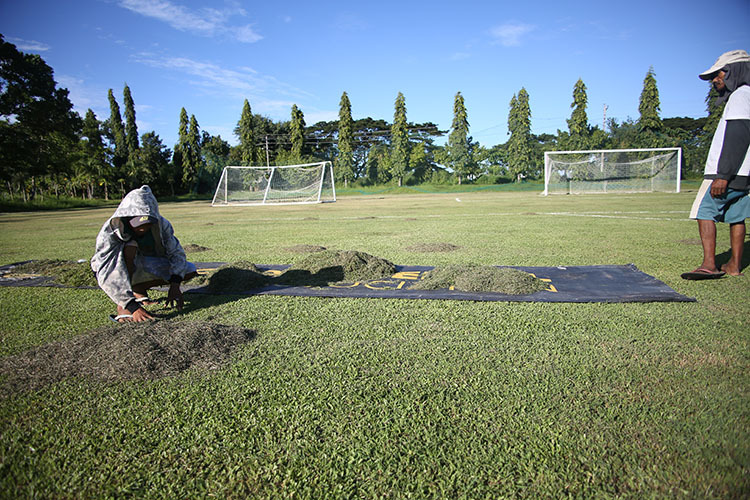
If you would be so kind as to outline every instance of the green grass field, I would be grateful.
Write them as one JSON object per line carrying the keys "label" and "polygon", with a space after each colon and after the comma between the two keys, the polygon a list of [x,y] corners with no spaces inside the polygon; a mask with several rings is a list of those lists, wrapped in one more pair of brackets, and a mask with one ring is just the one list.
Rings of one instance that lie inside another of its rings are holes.
{"label": "green grass field", "polygon": [[[456,193],[342,196],[337,203],[306,206],[211,208],[207,202],[164,203],[161,207],[183,245],[201,245],[211,250],[187,255],[191,260],[283,264],[300,257],[288,249],[298,244],[361,251],[404,265],[481,264],[547,266],[633,263],[697,303],[602,304],[494,303],[450,301],[189,295],[181,318],[241,326],[257,331],[224,368],[208,372],[191,371],[154,381],[101,383],[79,378],[0,400],[0,495],[9,498],[129,497],[146,498],[499,498],[504,497],[667,498],[747,498],[750,493],[750,276],[699,282],[686,282],[678,276],[701,263],[696,222],[686,219],[695,192],[676,194],[540,197],[537,193],[480,191]],[[100,290],[0,287],[0,357],[107,326],[114,306]],[[91,208],[62,211],[0,214],[0,265],[31,259],[90,259],[96,235],[113,208]],[[416,252],[408,248],[427,243],[448,243],[460,247],[451,252]],[[719,226],[719,253],[728,250],[728,227]],[[745,266],[750,260],[750,244],[746,243]]]}

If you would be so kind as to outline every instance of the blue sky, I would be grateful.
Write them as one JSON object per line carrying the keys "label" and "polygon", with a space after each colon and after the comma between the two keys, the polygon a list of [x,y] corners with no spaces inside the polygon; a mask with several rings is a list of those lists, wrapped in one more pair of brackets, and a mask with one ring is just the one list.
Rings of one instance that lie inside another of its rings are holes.
{"label": "blue sky", "polygon": [[472,136],[487,147],[507,141],[508,103],[523,86],[530,95],[533,133],[553,133],[567,128],[574,83],[581,77],[587,86],[589,123],[601,126],[605,104],[607,118],[638,118],[638,100],[648,68],[653,66],[661,99],[661,116],[704,116],[707,85],[696,77],[724,51],[740,48],[750,50],[750,0],[714,2],[684,0],[567,2],[553,1],[356,1],[120,0],[4,0],[0,2],[0,33],[22,51],[40,54],[54,70],[58,84],[69,89],[72,102],[82,115],[91,107],[101,121],[109,116],[107,90],[112,88],[122,109],[122,89],[127,82],[135,102],[139,134],[154,130],[171,149],[176,142],[180,108],[197,117],[201,129],[237,144],[233,132],[246,98],[254,111],[277,121],[288,120],[293,103],[303,111],[307,124],[337,118],[342,91],[349,94],[354,119],[369,117],[391,121],[398,91],[405,95],[409,122],[433,122],[443,129],[450,128],[454,96],[459,90],[465,98]]}

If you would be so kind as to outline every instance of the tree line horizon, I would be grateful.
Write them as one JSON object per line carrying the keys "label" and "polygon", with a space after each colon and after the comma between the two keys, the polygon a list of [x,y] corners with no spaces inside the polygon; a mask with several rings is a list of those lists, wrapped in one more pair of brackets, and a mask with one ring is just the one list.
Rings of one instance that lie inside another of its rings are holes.
{"label": "tree line horizon", "polygon": [[[494,184],[542,178],[544,151],[683,147],[683,177],[700,177],[710,141],[722,109],[715,105],[715,92],[710,90],[706,98],[707,116],[696,119],[685,117],[661,118],[659,93],[653,67],[647,71],[639,101],[639,118],[622,121],[610,118],[606,130],[588,123],[586,86],[580,77],[573,88],[568,130],[557,130],[557,134],[532,134],[530,97],[524,86],[514,93],[508,105],[508,141],[491,147],[482,146],[471,137],[467,108],[460,90],[454,95],[452,124],[449,130],[440,130],[433,122],[413,123],[407,120],[406,99],[400,91],[395,99],[393,122],[369,117],[353,120],[348,92],[343,91],[339,105],[339,119],[307,126],[302,110],[292,104],[289,121],[275,121],[253,112],[246,98],[233,132],[239,141],[234,147],[221,137],[201,130],[197,118],[182,107],[179,114],[178,141],[171,150],[154,130],[138,135],[134,98],[126,82],[122,94],[123,113],[112,89],[107,92],[111,116],[101,121],[90,108],[82,119],[68,98],[68,90],[57,86],[51,69],[39,55],[20,52],[0,34],[0,165],[5,197],[26,201],[46,195],[107,199],[148,183],[158,196],[213,193],[225,165],[286,165],[331,160],[336,182],[345,186],[439,184]],[[445,145],[437,145],[434,140],[447,135]]]}

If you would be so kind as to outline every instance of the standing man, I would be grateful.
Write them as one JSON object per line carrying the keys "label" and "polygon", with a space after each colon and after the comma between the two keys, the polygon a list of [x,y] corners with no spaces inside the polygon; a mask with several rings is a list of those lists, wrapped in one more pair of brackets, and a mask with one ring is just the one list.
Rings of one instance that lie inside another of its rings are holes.
{"label": "standing man", "polygon": [[[699,75],[701,79],[711,82],[719,94],[717,102],[726,104],[712,141],[706,163],[703,182],[693,205],[690,217],[698,220],[699,232],[703,249],[703,262],[696,270],[682,274],[682,278],[691,280],[719,278],[726,274],[733,276],[741,276],[743,247],[746,233],[745,219],[750,217],[750,198],[748,194],[750,187],[750,55],[744,50],[734,50],[721,55],[712,67]],[[730,225],[731,256],[729,261],[718,268],[716,264],[716,222],[724,222]]]}

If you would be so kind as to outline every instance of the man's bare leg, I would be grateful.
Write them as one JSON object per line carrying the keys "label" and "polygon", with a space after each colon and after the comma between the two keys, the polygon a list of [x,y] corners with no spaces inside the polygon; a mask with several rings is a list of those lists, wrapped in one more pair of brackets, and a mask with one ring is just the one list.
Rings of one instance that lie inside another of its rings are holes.
{"label": "man's bare leg", "polygon": [[744,220],[743,222],[730,225],[730,234],[731,256],[728,262],[721,266],[721,270],[732,276],[742,276],[741,269],[744,244],[746,233],[746,228]]}
{"label": "man's bare leg", "polygon": [[715,221],[711,220],[698,220],[699,232],[703,249],[703,261],[699,268],[714,272],[718,272],[719,270],[716,265],[715,255],[716,247],[716,235],[717,233]]}

